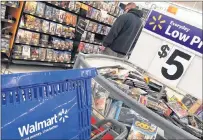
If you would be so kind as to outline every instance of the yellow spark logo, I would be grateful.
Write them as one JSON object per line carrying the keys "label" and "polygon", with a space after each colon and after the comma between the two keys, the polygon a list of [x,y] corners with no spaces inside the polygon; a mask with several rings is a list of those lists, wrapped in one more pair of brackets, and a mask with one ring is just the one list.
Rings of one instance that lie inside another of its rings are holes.
{"label": "yellow spark logo", "polygon": [[[157,26],[161,31],[162,27],[161,24],[167,22],[165,20],[161,20],[162,16],[163,15],[159,15],[158,19],[157,20],[155,16],[152,17],[153,21],[148,24],[150,25],[154,25],[153,28],[153,30],[156,30]],[[158,21],[159,22],[156,26],[155,22]]]}

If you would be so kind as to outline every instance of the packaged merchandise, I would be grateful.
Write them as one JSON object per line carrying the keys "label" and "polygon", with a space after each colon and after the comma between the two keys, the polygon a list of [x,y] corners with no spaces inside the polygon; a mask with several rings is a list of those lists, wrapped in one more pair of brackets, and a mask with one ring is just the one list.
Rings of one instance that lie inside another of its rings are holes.
{"label": "packaged merchandise", "polygon": [[91,21],[90,20],[86,30],[88,31],[92,31],[94,22]]}
{"label": "packaged merchandise", "polygon": [[70,11],[74,11],[75,9],[75,1],[70,1],[69,3],[69,7],[68,7]]}
{"label": "packaged merchandise", "polygon": [[84,31],[84,32],[81,37],[81,41],[85,41],[86,39],[87,31]]}
{"label": "packaged merchandise", "polygon": [[6,6],[5,5],[1,5],[1,18],[4,19],[5,17],[6,10]]}
{"label": "packaged merchandise", "polygon": [[33,14],[35,13],[37,5],[37,2],[26,2],[24,10],[24,12],[27,12]]}
{"label": "packaged merchandise", "polygon": [[59,17],[59,22],[63,23],[65,20],[66,16],[66,12],[64,10],[60,10]]}
{"label": "packaged merchandise", "polygon": [[69,1],[61,1],[60,6],[65,9],[68,9],[69,3]]}
{"label": "packaged merchandise", "polygon": [[49,39],[49,35],[41,34],[40,43],[42,46],[42,47],[46,47],[44,46],[48,45]]}
{"label": "packaged merchandise", "polygon": [[46,49],[46,60],[48,61],[52,61],[53,55],[53,50],[51,49]]}
{"label": "packaged merchandise", "polygon": [[21,45],[23,46],[22,53],[22,58],[25,59],[29,59],[30,57],[30,46],[26,45]]}
{"label": "packaged merchandise", "polygon": [[90,39],[90,43],[93,43],[94,42],[95,34],[92,33]]}
{"label": "packaged merchandise", "polygon": [[148,98],[147,96],[147,101],[146,105],[148,108],[152,108],[153,109],[158,110],[158,106],[159,102],[158,103],[157,99],[154,98],[149,96]]}
{"label": "packaged merchandise", "polygon": [[116,7],[113,5],[112,5],[109,13],[113,15],[114,15],[115,9]]}
{"label": "packaged merchandise", "polygon": [[50,6],[46,5],[45,12],[45,16],[44,17],[48,19],[51,19],[52,17],[52,12],[53,8]]}
{"label": "packaged merchandise", "polygon": [[59,10],[55,8],[53,8],[52,11],[52,18],[55,22],[58,18],[58,17],[60,10]]}
{"label": "packaged merchandise", "polygon": [[72,23],[72,14],[68,12],[66,12],[66,14],[65,21],[67,25],[71,25]]}
{"label": "packaged merchandise", "polygon": [[50,22],[49,32],[52,34],[55,34],[56,30],[56,23],[52,22]]}
{"label": "packaged merchandise", "polygon": [[101,33],[102,25],[100,24],[98,24],[98,27],[96,33],[102,34]]}
{"label": "packaged merchandise", "polygon": [[64,52],[64,61],[68,63],[70,62],[71,58],[71,53],[67,52]]}
{"label": "packaged merchandise", "polygon": [[93,52],[94,54],[98,54],[99,52],[99,46],[98,45],[94,45]]}
{"label": "packaged merchandise", "polygon": [[84,53],[88,53],[89,49],[89,45],[90,44],[86,43],[84,44],[84,48],[82,52]]}
{"label": "packaged merchandise", "polygon": [[102,25],[101,31],[100,34],[104,34],[106,31],[106,26]]}
{"label": "packaged merchandise", "polygon": [[53,50],[53,60],[54,62],[58,62],[59,52],[60,51]]}
{"label": "packaged merchandise", "polygon": [[115,7],[115,10],[113,15],[118,16],[120,12],[120,8],[119,7]]}
{"label": "packaged merchandise", "polygon": [[52,46],[52,47],[58,49],[60,46],[60,41],[62,41],[58,38],[54,37],[53,36],[51,40]]}
{"label": "packaged merchandise", "polygon": [[93,9],[92,7],[88,6],[88,8],[87,12],[86,17],[91,18],[92,13]]}
{"label": "packaged merchandise", "polygon": [[35,19],[37,19],[33,16],[29,15],[25,15],[25,27],[28,28],[34,29],[35,25]]}
{"label": "packaged merchandise", "polygon": [[133,110],[129,108],[123,107],[121,107],[121,110],[119,116],[118,121],[123,123],[124,124],[129,127],[131,127],[136,117],[139,117],[139,114],[138,114]]}
{"label": "packaged merchandise", "polygon": [[84,42],[80,42],[80,43],[78,47],[78,52],[83,52],[84,51],[85,43]]}
{"label": "packaged merchandise", "polygon": [[33,33],[35,32],[32,33],[32,37],[30,43],[30,44],[34,45],[38,45],[39,44],[40,34],[38,33]]}
{"label": "packaged merchandise", "polygon": [[38,59],[39,57],[39,48],[33,47],[31,47],[31,59],[34,60]]}
{"label": "packaged merchandise", "polygon": [[46,49],[44,48],[38,48],[39,57],[38,58],[39,60],[44,61],[46,57]]}
{"label": "packaged merchandise", "polygon": [[24,37],[23,42],[20,43],[23,43],[30,44],[32,38],[32,34],[33,32],[28,31],[24,31],[24,34],[23,39]]}
{"label": "packaged merchandise", "polygon": [[197,100],[193,100],[192,96],[188,94],[186,94],[182,100],[181,102],[187,107],[188,110],[196,101]]}
{"label": "packaged merchandise", "polygon": [[60,51],[59,53],[58,60],[60,62],[64,62],[64,58],[65,60],[64,56],[65,52]]}
{"label": "packaged merchandise", "polygon": [[76,1],[75,4],[75,11],[74,9],[75,13],[79,13],[80,11],[81,3]]}
{"label": "packaged merchandise", "polygon": [[123,102],[121,101],[114,100],[111,105],[110,110],[107,116],[109,118],[113,119],[118,120],[121,109]]}
{"label": "packaged merchandise", "polygon": [[41,29],[41,19],[37,18],[35,18],[34,28],[36,31],[40,31]]}
{"label": "packaged merchandise", "polygon": [[59,6],[60,5],[60,1],[52,1],[51,3],[54,5]]}
{"label": "packaged merchandise", "polygon": [[86,36],[86,37],[85,41],[90,42],[91,34],[93,33],[89,32],[88,32]]}
{"label": "packaged merchandise", "polygon": [[65,46],[66,49],[70,51],[73,49],[73,41],[68,39],[66,39],[65,42],[66,45]]}
{"label": "packaged merchandise", "polygon": [[1,38],[1,52],[8,52],[9,50],[9,40],[4,38]]}
{"label": "packaged merchandise", "polygon": [[37,6],[35,14],[42,17],[43,15],[44,17],[45,5],[45,4],[41,2],[37,2]]}
{"label": "packaged merchandise", "polygon": [[57,24],[56,30],[56,34],[60,36],[62,35],[62,30],[63,26],[61,24]]}
{"label": "packaged merchandise", "polygon": [[92,29],[93,30],[91,31],[96,33],[98,25],[97,23],[93,23]]}
{"label": "packaged merchandise", "polygon": [[182,107],[178,102],[174,101],[173,102],[169,102],[168,105],[179,118],[182,118],[188,115],[187,111],[184,109]]}
{"label": "packaged merchandise", "polygon": [[76,15],[72,15],[72,26],[75,27],[77,23],[77,16]]}
{"label": "packaged merchandise", "polygon": [[22,51],[23,47],[22,45],[15,45],[13,51],[13,58],[20,59],[22,55]]}
{"label": "packaged merchandise", "polygon": [[151,123],[147,120],[144,118],[140,116],[136,117],[133,123],[129,134],[127,140],[131,140],[138,139],[142,140],[143,139],[150,139],[154,140],[156,138],[157,132],[157,128],[158,130],[157,126]]}
{"label": "packaged merchandise", "polygon": [[49,30],[50,22],[46,20],[42,20],[42,29],[41,27],[42,31],[42,32],[46,33],[50,31]]}
{"label": "packaged merchandise", "polygon": [[16,36],[16,41],[14,42],[19,43],[23,43],[24,41],[24,30],[20,29],[19,29]]}
{"label": "packaged merchandise", "polygon": [[62,49],[64,49],[66,46],[66,42],[63,40],[60,41],[60,46],[58,46]]}
{"label": "packaged merchandise", "polygon": [[89,44],[88,50],[88,54],[89,54],[93,53],[94,45],[93,44]]}
{"label": "packaged merchandise", "polygon": [[103,34],[106,35],[108,34],[108,27],[107,26],[103,26],[104,31]]}
{"label": "packaged merchandise", "polygon": [[67,32],[68,30],[68,26],[62,26],[62,35],[66,37]]}
{"label": "packaged merchandise", "polygon": [[97,20],[97,18],[99,11],[98,10],[93,8],[92,10],[92,14],[90,18]]}

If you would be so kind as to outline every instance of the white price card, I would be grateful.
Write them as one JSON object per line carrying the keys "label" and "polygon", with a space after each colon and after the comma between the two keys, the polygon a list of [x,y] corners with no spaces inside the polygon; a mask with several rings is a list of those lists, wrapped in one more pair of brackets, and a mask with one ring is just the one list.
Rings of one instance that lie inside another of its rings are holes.
{"label": "white price card", "polygon": [[166,43],[164,43],[160,48],[157,53],[152,62],[148,70],[149,74],[150,73],[161,80],[165,83],[172,86],[177,86],[177,85],[189,66],[195,55],[179,47],[173,46]]}

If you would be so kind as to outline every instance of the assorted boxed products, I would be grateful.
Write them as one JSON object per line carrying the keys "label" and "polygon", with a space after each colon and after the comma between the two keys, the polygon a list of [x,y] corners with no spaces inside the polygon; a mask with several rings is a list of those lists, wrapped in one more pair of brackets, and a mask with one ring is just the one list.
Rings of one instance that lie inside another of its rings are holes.
{"label": "assorted boxed products", "polygon": [[79,46],[78,47],[78,52],[80,52],[90,54],[90,53],[97,54],[101,54],[103,50],[102,51],[102,46],[90,44],[88,43],[80,42]]}
{"label": "assorted boxed products", "polygon": [[[198,117],[198,113],[202,115],[202,107],[200,101],[190,95],[186,95],[180,102],[174,95],[170,99],[167,95],[167,91],[161,93],[163,85],[150,80],[146,80],[142,74],[137,71],[131,71],[119,66],[113,67],[99,69],[99,73],[103,76],[111,83],[125,94],[132,97],[136,102],[145,106],[162,117],[181,128],[199,138],[203,136],[201,132],[202,128],[202,117]],[[150,123],[145,117],[150,117],[148,116],[141,116],[122,102],[112,98],[108,92],[101,88],[101,87],[95,80],[92,84],[93,90],[93,107],[105,117],[115,119],[124,124],[129,130],[129,135],[125,138],[130,140],[137,139],[156,139],[157,131],[158,127],[154,124]],[[192,109],[195,110],[193,114],[188,111]],[[98,103],[99,99],[103,100]]]}
{"label": "assorted boxed products", "polygon": [[44,48],[34,47],[32,47],[28,45],[15,45],[14,48],[13,54],[13,58],[18,59],[24,59],[35,60],[44,61],[64,63],[69,63],[71,59],[71,53],[69,52],[56,50]]}
{"label": "assorted boxed products", "polygon": [[74,27],[76,26],[77,20],[77,16],[73,14],[72,14],[69,12],[63,11],[65,10],[60,10],[51,6],[44,4],[46,3],[40,2],[26,2],[24,10],[24,12],[28,13],[41,17],[62,23],[73,26]]}
{"label": "assorted boxed products", "polygon": [[67,50],[72,51],[73,47],[73,40],[67,39],[62,39],[55,37],[50,37],[50,39],[49,40],[49,35],[46,35],[33,32],[24,30],[23,29],[19,29],[17,33],[16,39],[16,43],[21,43],[31,45],[37,46],[46,47],[62,50]]}
{"label": "assorted boxed products", "polygon": [[5,38],[1,38],[1,52],[8,53],[9,51],[9,40]]}
{"label": "assorted boxed products", "polygon": [[6,6],[5,5],[1,5],[1,18],[4,19],[5,18],[6,10]]}
{"label": "assorted boxed products", "polygon": [[26,16],[22,16],[20,24],[20,27],[24,27],[30,29],[31,29],[45,33],[48,33],[54,35],[61,36],[69,38],[71,38],[71,39],[75,37],[75,28],[67,26],[53,22],[50,22],[46,20],[40,19],[30,15],[24,15]]}
{"label": "assorted boxed products", "polygon": [[100,34],[105,35],[107,35],[109,33],[110,29],[110,27],[100,24],[97,23],[92,21],[87,20],[85,21],[89,24],[87,24],[86,31],[88,31]]}

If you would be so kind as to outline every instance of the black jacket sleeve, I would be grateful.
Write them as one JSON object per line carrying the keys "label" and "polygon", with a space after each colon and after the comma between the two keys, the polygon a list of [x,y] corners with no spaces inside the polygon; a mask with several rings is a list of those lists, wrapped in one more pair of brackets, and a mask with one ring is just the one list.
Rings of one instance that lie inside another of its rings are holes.
{"label": "black jacket sleeve", "polygon": [[127,15],[123,14],[124,15],[119,16],[114,23],[111,29],[108,34],[104,39],[103,44],[103,46],[108,47],[111,45],[114,40],[119,34],[120,30],[121,31],[127,20]]}

